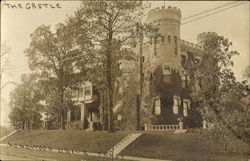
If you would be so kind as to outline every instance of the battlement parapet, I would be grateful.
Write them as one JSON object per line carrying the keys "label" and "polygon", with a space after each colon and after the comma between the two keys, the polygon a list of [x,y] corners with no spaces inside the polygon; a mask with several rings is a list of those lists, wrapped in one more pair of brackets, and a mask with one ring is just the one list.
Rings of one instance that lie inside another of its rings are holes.
{"label": "battlement parapet", "polygon": [[181,10],[179,8],[170,6],[169,5],[166,9],[163,5],[163,7],[157,7],[153,9],[150,11],[149,10],[149,14],[152,14],[156,12],[169,12],[174,13],[178,15],[181,15]]}
{"label": "battlement parapet", "polygon": [[204,32],[199,34],[198,35],[197,37],[198,39],[206,37],[218,36],[219,35],[215,32]]}
{"label": "battlement parapet", "polygon": [[186,48],[199,51],[203,50],[202,46],[200,45],[189,42],[190,41],[181,40],[181,46]]}
{"label": "battlement parapet", "polygon": [[148,15],[150,23],[151,22],[153,22],[161,20],[172,19],[178,21],[180,21],[181,15],[181,10],[176,7],[174,7],[168,6],[167,8],[163,7],[159,7],[155,8],[150,11],[149,11]]}
{"label": "battlement parapet", "polygon": [[205,42],[203,41],[208,40],[214,37],[217,37],[219,35],[215,32],[205,32],[198,34],[197,38],[197,42],[200,43]]}

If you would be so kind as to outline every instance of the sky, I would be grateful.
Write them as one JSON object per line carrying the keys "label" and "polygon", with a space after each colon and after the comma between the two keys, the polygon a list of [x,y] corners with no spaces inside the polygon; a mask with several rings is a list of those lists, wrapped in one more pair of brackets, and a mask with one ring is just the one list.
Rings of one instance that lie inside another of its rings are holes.
{"label": "sky", "polygon": [[[3,84],[9,81],[13,81],[20,84],[20,75],[24,73],[28,73],[29,71],[26,58],[23,51],[28,47],[31,40],[30,35],[37,27],[43,24],[46,25],[51,25],[52,29],[58,23],[63,23],[68,15],[72,15],[79,7],[80,1],[34,1],[1,1],[1,43],[6,42],[7,46],[11,48],[11,51],[8,56],[9,64],[8,72],[7,70],[3,75],[2,84]],[[250,6],[249,2],[237,2],[242,4],[206,17],[193,22],[181,25],[181,39],[195,43],[198,34],[204,32],[215,32],[227,38],[233,42],[233,49],[238,51],[240,55],[233,58],[234,64],[233,71],[235,72],[236,78],[240,81],[244,79],[243,74],[244,70],[249,64],[250,59],[249,54],[249,24],[250,20],[249,13]],[[233,1],[165,1],[165,6],[173,6],[181,9],[183,18],[231,3]],[[10,84],[2,89],[1,125],[8,125],[8,116],[10,109],[8,105],[9,99],[9,93],[14,89],[15,85]],[[164,5],[164,1],[151,1],[151,8],[160,7]],[[48,4],[47,8],[40,4]],[[13,8],[9,4],[17,6]],[[36,8],[32,8],[32,2],[33,4]],[[39,10],[39,6],[43,8]]]}

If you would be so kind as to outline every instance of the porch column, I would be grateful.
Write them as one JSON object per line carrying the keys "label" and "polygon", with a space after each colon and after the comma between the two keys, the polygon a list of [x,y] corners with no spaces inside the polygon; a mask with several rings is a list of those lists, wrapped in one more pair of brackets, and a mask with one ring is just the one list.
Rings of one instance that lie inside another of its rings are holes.
{"label": "porch column", "polygon": [[67,113],[67,122],[70,122],[71,120],[71,110],[68,110]]}
{"label": "porch column", "polygon": [[81,104],[80,109],[81,107],[81,120],[82,126],[81,124],[82,129],[84,129],[84,125],[85,115],[85,104],[83,104],[85,103]]}

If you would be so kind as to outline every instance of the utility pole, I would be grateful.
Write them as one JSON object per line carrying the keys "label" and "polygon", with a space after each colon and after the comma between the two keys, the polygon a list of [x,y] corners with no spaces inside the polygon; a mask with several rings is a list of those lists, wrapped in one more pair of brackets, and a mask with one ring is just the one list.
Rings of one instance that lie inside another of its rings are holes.
{"label": "utility pole", "polygon": [[143,55],[142,57],[143,49],[143,37],[142,28],[141,24],[137,24],[137,30],[139,33],[139,82],[140,80],[139,85],[140,90],[139,92],[139,96],[137,100],[138,104],[137,102],[137,130],[140,130],[140,122],[141,118],[140,117],[140,113],[142,104],[143,86],[144,79],[143,70]]}
{"label": "utility pole", "polygon": [[1,118],[2,104],[2,96],[1,98],[2,90],[2,53],[3,55],[2,50],[2,45],[0,45],[0,125],[1,123]]}

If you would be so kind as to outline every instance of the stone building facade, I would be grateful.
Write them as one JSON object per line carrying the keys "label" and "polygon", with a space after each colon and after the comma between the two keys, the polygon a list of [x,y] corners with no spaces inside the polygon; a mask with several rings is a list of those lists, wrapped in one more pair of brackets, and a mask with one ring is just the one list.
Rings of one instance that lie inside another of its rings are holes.
{"label": "stone building facade", "polygon": [[[138,88],[135,89],[137,94],[141,96],[140,112],[146,114],[146,119],[142,120],[142,116],[140,122],[149,125],[178,125],[182,124],[184,128],[202,127],[203,120],[199,113],[195,110],[190,96],[191,92],[190,87],[190,79],[186,69],[186,62],[190,59],[200,60],[203,52],[201,45],[204,41],[218,35],[213,32],[202,33],[197,36],[197,44],[192,43],[181,39],[180,35],[181,19],[181,11],[177,7],[166,7],[152,9],[148,14],[148,22],[159,29],[157,34],[146,42],[141,41],[137,41],[136,46],[132,49],[136,55],[140,56],[141,64],[137,62],[125,61],[121,62],[120,67],[126,69],[128,69],[133,72],[124,77],[135,77],[136,82],[138,82]],[[107,110],[105,113],[104,106],[105,94],[97,90],[93,94],[89,91],[91,98],[89,103],[85,101],[86,92],[80,92],[81,88],[80,88],[74,97],[83,100],[78,100],[80,107],[76,113],[80,113],[80,117],[78,119],[77,126],[83,129],[94,130],[94,124],[98,124],[102,127],[107,124]],[[117,122],[122,122],[124,116],[120,113],[118,108],[126,108],[121,106],[123,100],[119,100],[113,111]],[[70,125],[73,124],[72,117],[73,111],[68,111],[68,115],[67,119]],[[138,100],[132,100],[135,101],[134,105],[138,104]],[[129,85],[125,81],[124,87]],[[139,84],[141,84],[142,90],[139,89]],[[86,89],[84,85],[82,89]],[[130,108],[137,108],[135,107],[127,107]],[[87,84],[91,84],[89,81]],[[96,129],[101,129],[97,127]]]}
{"label": "stone building facade", "polygon": [[[203,51],[200,45],[203,41],[217,35],[215,32],[202,33],[197,36],[197,44],[192,43],[181,39],[180,35],[181,19],[181,12],[178,8],[170,6],[166,8],[164,7],[152,9],[148,15],[148,21],[153,25],[159,29],[158,34],[147,42],[144,42],[142,46],[143,74],[143,90],[142,110],[147,108],[148,118],[147,124],[156,125],[175,125],[183,122],[184,128],[193,127],[202,127],[202,118],[193,108],[190,96],[190,79],[185,67],[186,60],[193,58],[199,60]],[[139,43],[138,43],[135,50],[139,56]]]}

